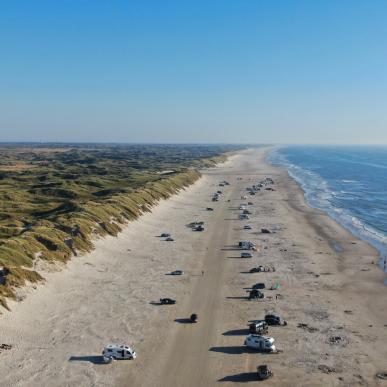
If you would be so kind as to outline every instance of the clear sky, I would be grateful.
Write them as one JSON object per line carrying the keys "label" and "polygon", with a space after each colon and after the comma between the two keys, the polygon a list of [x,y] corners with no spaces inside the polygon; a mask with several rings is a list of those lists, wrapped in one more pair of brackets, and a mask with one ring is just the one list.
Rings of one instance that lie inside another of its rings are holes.
{"label": "clear sky", "polygon": [[104,0],[9,0],[0,2],[0,141],[71,141],[160,142],[316,143],[387,143],[387,1],[381,0],[190,0]]}

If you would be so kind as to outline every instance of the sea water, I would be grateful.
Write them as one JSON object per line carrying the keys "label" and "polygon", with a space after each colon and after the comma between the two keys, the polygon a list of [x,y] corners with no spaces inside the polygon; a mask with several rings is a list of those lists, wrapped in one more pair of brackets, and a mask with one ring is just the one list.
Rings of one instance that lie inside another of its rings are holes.
{"label": "sea water", "polygon": [[323,210],[355,235],[368,242],[380,251],[381,257],[380,266],[386,270],[387,262],[387,147],[338,147],[316,146],[287,146],[274,149],[268,156],[268,161],[286,168],[291,176],[301,185],[308,203],[313,207]]}

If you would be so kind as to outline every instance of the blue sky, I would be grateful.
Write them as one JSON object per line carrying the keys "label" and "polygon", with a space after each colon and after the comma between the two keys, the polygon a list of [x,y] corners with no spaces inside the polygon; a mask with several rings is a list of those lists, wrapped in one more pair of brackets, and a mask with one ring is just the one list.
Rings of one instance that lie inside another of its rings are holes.
{"label": "blue sky", "polygon": [[300,1],[296,0],[128,1],[95,0],[27,1],[0,1],[0,141],[77,141],[156,142],[319,143],[387,143],[387,1],[328,0]]}

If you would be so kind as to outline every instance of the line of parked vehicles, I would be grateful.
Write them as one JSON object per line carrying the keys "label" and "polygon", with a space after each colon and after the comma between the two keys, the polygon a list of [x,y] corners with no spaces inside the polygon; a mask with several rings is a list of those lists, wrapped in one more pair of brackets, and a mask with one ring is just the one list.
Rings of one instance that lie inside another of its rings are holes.
{"label": "line of parked vehicles", "polygon": [[[244,345],[254,351],[268,353],[278,353],[279,351],[275,345],[275,338],[268,336],[269,326],[284,326],[288,323],[276,314],[266,314],[263,320],[255,320],[249,321],[248,328],[249,333],[245,338]],[[265,289],[265,284],[261,282],[253,285],[247,290],[249,300],[257,300],[265,298],[262,289]],[[253,258],[253,251],[257,250],[255,243],[248,241],[240,241],[238,245],[241,250],[248,250],[241,252],[241,258]],[[266,178],[255,185],[246,188],[247,193],[252,196],[256,195],[261,189],[266,188],[274,184],[274,181],[270,178]],[[262,365],[257,367],[258,379],[263,380],[273,376],[273,373],[267,365]],[[249,215],[252,213],[247,206],[253,206],[252,201],[247,204],[241,203],[238,210],[240,210],[239,219],[244,220],[249,219]],[[275,272],[274,266],[266,266],[260,265],[250,269],[248,273],[271,272]],[[247,224],[243,226],[243,230],[252,230],[251,226]],[[240,200],[246,200],[247,196],[243,195]],[[266,229],[262,229],[262,233],[267,233]]]}

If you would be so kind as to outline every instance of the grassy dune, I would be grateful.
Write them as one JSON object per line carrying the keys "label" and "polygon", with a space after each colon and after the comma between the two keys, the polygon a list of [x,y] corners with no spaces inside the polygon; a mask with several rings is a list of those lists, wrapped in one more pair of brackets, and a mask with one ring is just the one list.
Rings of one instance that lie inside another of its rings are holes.
{"label": "grassy dune", "polygon": [[0,285],[0,304],[7,308],[6,297],[15,298],[14,290],[28,282],[35,282],[43,280],[42,276],[33,269],[38,258],[49,262],[69,260],[73,256],[93,249],[93,238],[108,235],[117,235],[125,223],[136,218],[151,208],[158,200],[167,198],[200,178],[198,168],[211,166],[226,159],[225,152],[236,149],[224,146],[196,146],[140,145],[115,146],[111,145],[74,145],[68,146],[4,146],[0,147],[0,265],[6,268],[6,282]]}

